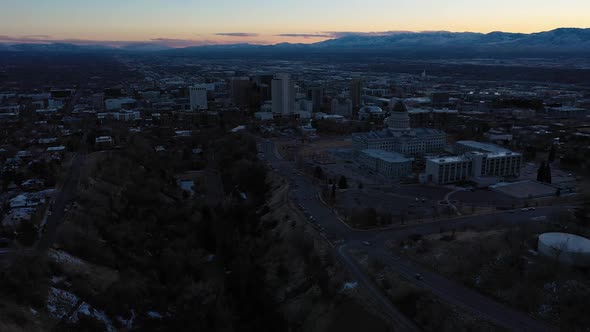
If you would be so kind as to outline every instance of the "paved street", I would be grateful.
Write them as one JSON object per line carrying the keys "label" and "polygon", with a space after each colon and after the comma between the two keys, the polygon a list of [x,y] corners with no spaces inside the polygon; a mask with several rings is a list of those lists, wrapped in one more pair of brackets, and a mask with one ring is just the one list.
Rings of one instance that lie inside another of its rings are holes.
{"label": "paved street", "polygon": [[41,252],[50,248],[56,240],[58,226],[63,220],[65,213],[65,209],[67,206],[75,197],[81,170],[85,162],[86,157],[86,153],[77,153],[74,157],[66,178],[61,188],[57,193],[53,201],[51,215],[48,215],[43,234],[42,235],[37,244],[36,249]]}
{"label": "paved street", "polygon": [[[367,250],[369,255],[383,260],[390,269],[398,273],[416,286],[430,291],[445,301],[463,308],[481,317],[486,318],[498,325],[514,331],[552,331],[555,329],[535,320],[526,314],[497,302],[466,287],[400,258],[392,254],[390,249],[386,248],[386,241],[406,238],[414,234],[426,235],[468,226],[475,226],[485,228],[501,228],[507,225],[528,222],[534,217],[549,215],[566,207],[546,207],[525,211],[508,211],[478,216],[460,216],[428,223],[384,230],[359,231],[348,227],[336,216],[334,212],[320,201],[317,195],[317,189],[312,179],[299,173],[293,164],[281,159],[276,150],[273,141],[262,141],[260,148],[265,158],[277,173],[288,179],[291,184],[292,197],[310,218],[311,222],[317,223],[319,227],[333,243],[341,239],[345,243],[336,249],[338,256],[351,274],[369,293],[373,302],[378,306],[401,327],[414,326],[391,303],[383,293],[362,270],[358,264],[349,254],[349,249],[360,249]],[[415,278],[416,274],[423,275],[423,281]],[[362,244],[366,241],[370,241],[370,247]]]}
{"label": "paved street", "polygon": [[[41,252],[51,248],[56,239],[58,226],[63,220],[66,206],[71,203],[75,197],[82,169],[85,163],[87,154],[86,150],[80,150],[73,156],[69,170],[66,171],[66,177],[61,187],[53,199],[52,212],[47,218],[43,233],[36,245],[36,249]],[[64,107],[64,112],[70,113],[82,94],[83,88],[79,87],[73,99]],[[85,138],[85,135],[81,140],[82,142]]]}

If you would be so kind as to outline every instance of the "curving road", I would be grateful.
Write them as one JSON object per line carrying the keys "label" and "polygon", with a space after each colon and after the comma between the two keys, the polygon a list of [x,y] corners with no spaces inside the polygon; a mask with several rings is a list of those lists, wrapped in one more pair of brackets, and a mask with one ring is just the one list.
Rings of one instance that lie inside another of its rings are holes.
{"label": "curving road", "polygon": [[62,221],[65,214],[65,209],[70,202],[75,198],[81,171],[86,159],[86,152],[82,153],[77,153],[72,159],[72,161],[66,177],[63,184],[54,198],[52,204],[52,213],[47,215],[47,217],[43,233],[36,245],[37,251],[42,252],[50,248],[56,240],[57,234],[57,228]]}
{"label": "curving road", "polygon": [[[510,224],[529,222],[531,218],[550,214],[556,211],[560,211],[565,207],[547,207],[526,211],[506,211],[485,215],[455,217],[434,222],[384,230],[359,231],[351,228],[340,220],[333,211],[321,202],[317,195],[317,189],[312,179],[298,172],[293,164],[282,159],[276,150],[275,144],[270,140],[260,142],[259,149],[263,157],[278,174],[288,179],[292,187],[291,195],[303,211],[318,227],[332,243],[346,243],[335,249],[337,255],[348,270],[369,293],[372,301],[402,330],[419,330],[415,325],[395,308],[384,293],[372,281],[349,254],[350,249],[365,249],[370,256],[381,259],[391,270],[396,272],[418,287],[432,292],[445,301],[465,309],[498,325],[513,331],[552,331],[557,330],[534,319],[527,314],[495,301],[471,289],[392,254],[385,244],[388,240],[404,239],[413,234],[427,235],[467,226],[474,226],[490,228],[500,228]],[[422,276],[422,281],[415,278],[418,273]],[[366,246],[368,240],[372,245]]]}

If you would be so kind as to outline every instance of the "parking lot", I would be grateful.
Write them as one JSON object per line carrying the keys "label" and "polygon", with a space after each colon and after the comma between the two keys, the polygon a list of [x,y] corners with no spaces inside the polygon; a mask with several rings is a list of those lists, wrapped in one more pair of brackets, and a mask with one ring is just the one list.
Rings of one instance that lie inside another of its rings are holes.
{"label": "parking lot", "polygon": [[372,189],[365,189],[361,190],[350,190],[339,192],[337,200],[337,208],[344,215],[351,215],[356,209],[369,208],[374,208],[379,214],[390,214],[397,219],[403,218],[408,219],[424,219],[431,218],[436,215],[440,216],[451,215],[453,211],[449,211],[448,206],[440,204],[438,200],[432,200],[424,196],[412,198],[408,197],[402,197],[394,194]]}
{"label": "parking lot", "polygon": [[[571,172],[559,169],[555,162],[551,166],[552,183],[555,184],[567,183],[572,182],[572,183],[576,182],[576,176]],[[520,180],[531,180],[536,181],[538,169],[540,165],[533,163],[527,163],[523,165],[521,172]]]}
{"label": "parking lot", "polygon": [[485,189],[477,189],[479,190],[467,191],[460,191],[455,193],[450,197],[454,200],[457,200],[460,204],[482,206],[507,207],[511,207],[514,203],[515,207],[521,204],[521,201],[507,195],[506,194]]}

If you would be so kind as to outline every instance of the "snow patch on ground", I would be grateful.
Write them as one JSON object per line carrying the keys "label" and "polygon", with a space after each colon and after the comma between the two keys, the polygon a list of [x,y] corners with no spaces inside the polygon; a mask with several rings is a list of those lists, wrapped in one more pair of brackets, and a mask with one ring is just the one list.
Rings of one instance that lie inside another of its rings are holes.
{"label": "snow patch on ground", "polygon": [[124,319],[123,317],[117,316],[116,318],[126,329],[131,330],[133,327],[134,320],[136,316],[134,310],[131,310],[131,317],[128,319]]}
{"label": "snow patch on ground", "polygon": [[76,311],[70,318],[70,322],[77,323],[79,320],[81,315],[92,317],[102,322],[105,326],[106,331],[111,332],[117,332],[111,321],[107,315],[103,312],[95,309],[87,303],[83,302]]}
{"label": "snow patch on ground", "polygon": [[150,318],[155,319],[161,319],[164,317],[161,314],[155,311],[148,311],[147,314]]}
{"label": "snow patch on ground", "polygon": [[80,300],[75,294],[59,289],[51,287],[48,294],[47,303],[47,311],[49,312],[50,316],[56,319],[61,319],[71,311]]}
{"label": "snow patch on ground", "polygon": [[348,282],[346,283],[345,283],[343,288],[346,289],[353,289],[357,287],[358,285],[358,283],[356,282]]}
{"label": "snow patch on ground", "polygon": [[57,277],[59,276],[52,276],[51,281],[53,285],[54,283],[54,285],[62,282],[65,281],[65,277],[61,276]]}
{"label": "snow patch on ground", "polygon": [[58,263],[68,263],[76,265],[83,265],[87,263],[84,261],[64,251],[58,250],[53,250],[53,249],[49,251],[49,257]]}
{"label": "snow patch on ground", "polygon": [[352,290],[358,287],[358,282],[345,282],[341,291],[342,292],[344,292],[348,290]]}

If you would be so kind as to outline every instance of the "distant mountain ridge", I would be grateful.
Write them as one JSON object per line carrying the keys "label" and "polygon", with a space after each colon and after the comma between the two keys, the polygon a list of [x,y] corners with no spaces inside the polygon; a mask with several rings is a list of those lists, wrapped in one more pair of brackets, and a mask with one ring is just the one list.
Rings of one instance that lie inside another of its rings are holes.
{"label": "distant mountain ridge", "polygon": [[503,55],[540,57],[545,55],[556,56],[571,56],[590,57],[590,28],[559,28],[554,30],[527,34],[523,33],[492,32],[488,33],[436,31],[428,32],[396,32],[380,34],[357,34],[351,33],[341,37],[310,44],[299,44],[283,43],[272,45],[239,44],[195,46],[182,48],[171,48],[156,42],[144,43],[135,43],[116,48],[99,45],[49,44],[18,44],[12,45],[0,44],[0,51],[72,52],[102,51],[133,52],[196,53],[242,53],[247,54],[258,53],[297,52],[330,53],[339,51],[352,52],[366,52],[389,53],[393,55],[460,56],[466,57]]}
{"label": "distant mountain ridge", "polygon": [[529,34],[519,33],[493,32],[489,33],[457,32],[440,31],[436,32],[406,33],[397,33],[389,35],[370,36],[364,35],[352,35],[313,44],[317,47],[344,48],[363,48],[394,49],[440,47],[469,47],[477,49],[483,49],[496,50],[515,47],[523,48],[557,48],[577,50],[590,50],[590,29],[570,28],[560,28],[554,30]]}

